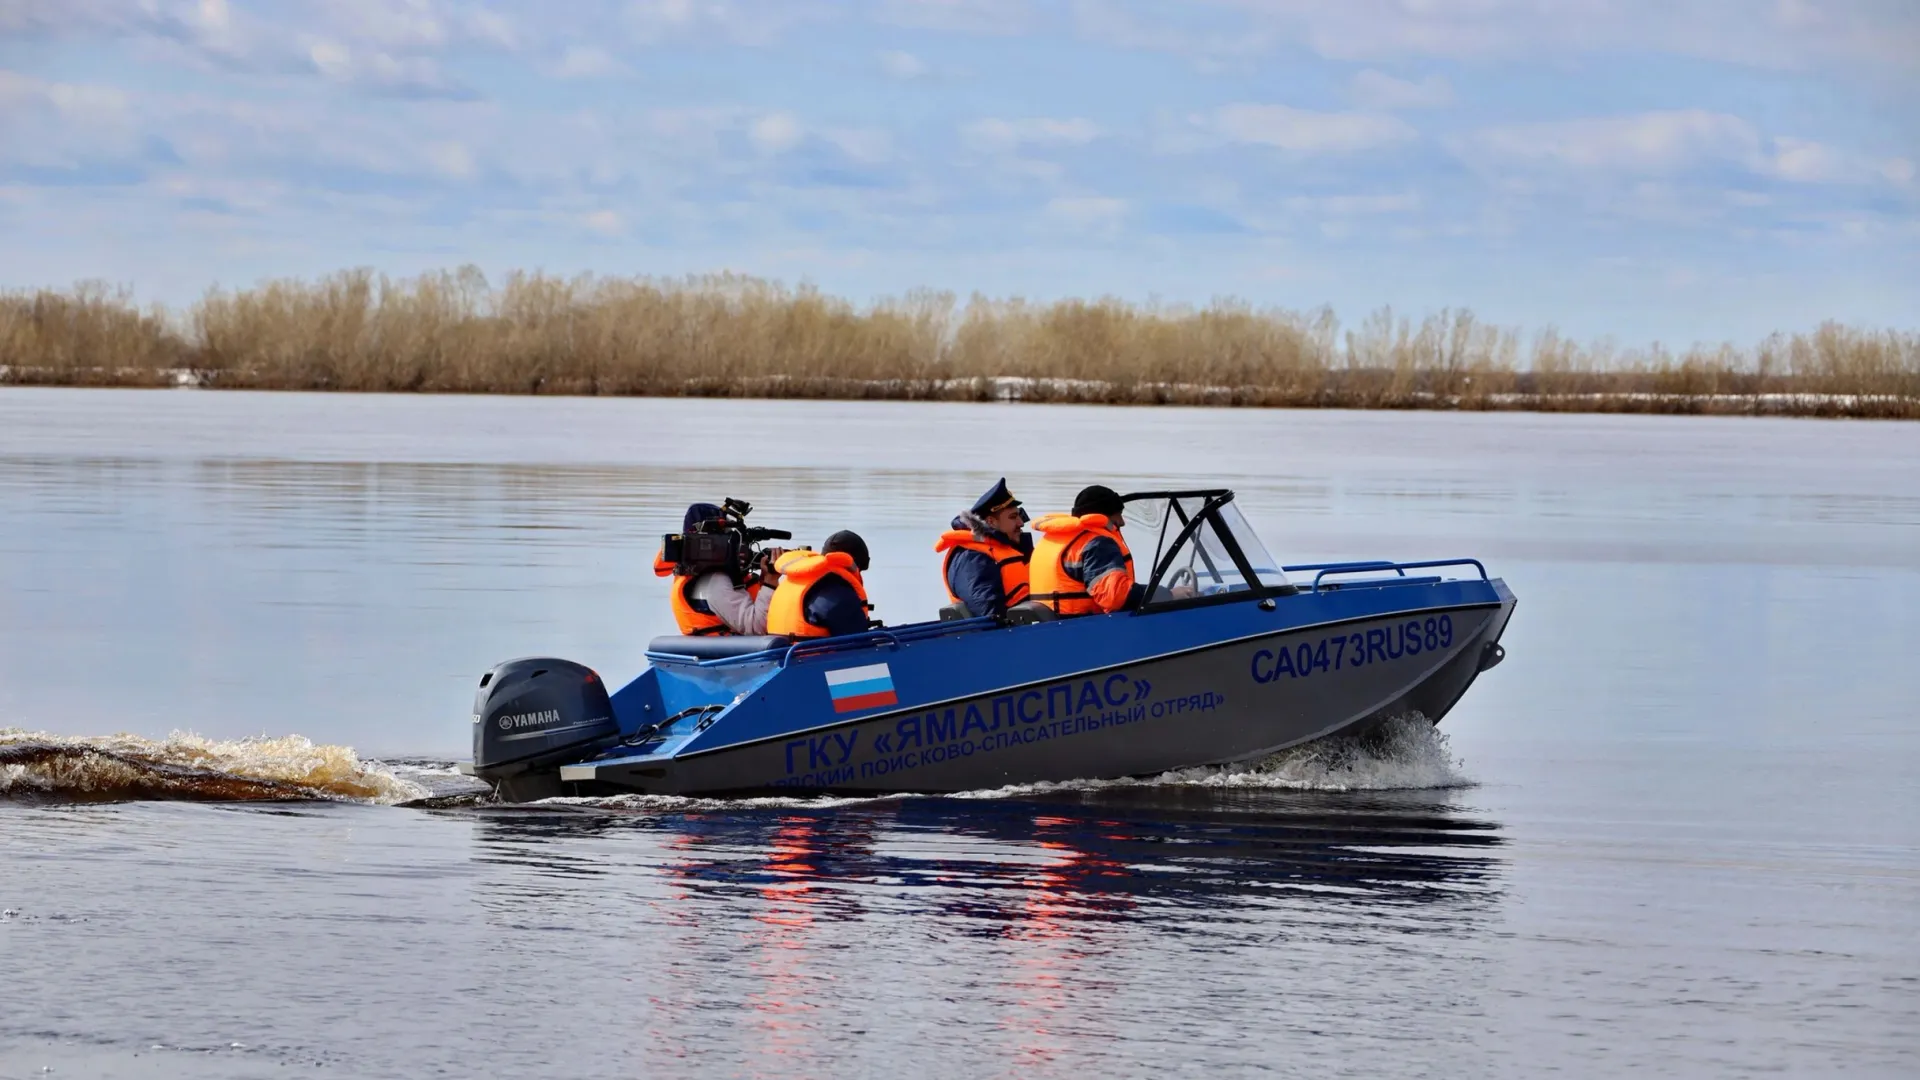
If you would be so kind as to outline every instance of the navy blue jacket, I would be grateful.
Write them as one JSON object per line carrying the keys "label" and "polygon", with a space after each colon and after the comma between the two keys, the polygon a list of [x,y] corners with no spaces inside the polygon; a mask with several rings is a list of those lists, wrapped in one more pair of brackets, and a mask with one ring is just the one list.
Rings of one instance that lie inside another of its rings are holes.
{"label": "navy blue jacket", "polygon": [[[946,569],[946,580],[951,594],[965,602],[972,616],[1004,615],[1007,607],[1000,570],[991,556],[961,547],[951,550]],[[1011,540],[996,531],[986,530],[991,537],[1009,544],[1030,557],[1033,549],[1033,540],[1030,534],[1022,532],[1017,540]],[[952,527],[956,529],[972,529],[964,516],[954,518]]]}
{"label": "navy blue jacket", "polygon": [[[1082,546],[1080,555],[1081,575],[1080,579],[1084,585],[1098,581],[1109,572],[1129,569],[1128,562],[1119,545],[1106,536],[1095,536]],[[1128,595],[1126,606],[1130,608],[1138,603],[1145,587],[1137,578]],[[1073,576],[1069,569],[1068,576]]]}
{"label": "navy blue jacket", "polygon": [[833,636],[863,633],[870,628],[868,613],[852,586],[838,576],[829,574],[811,586],[804,599],[804,616],[811,624],[823,627]]}

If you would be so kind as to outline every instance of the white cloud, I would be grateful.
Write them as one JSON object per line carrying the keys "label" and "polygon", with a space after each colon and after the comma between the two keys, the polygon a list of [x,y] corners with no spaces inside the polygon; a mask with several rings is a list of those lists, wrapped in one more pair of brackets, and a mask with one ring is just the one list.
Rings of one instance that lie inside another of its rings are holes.
{"label": "white cloud", "polygon": [[[224,0],[200,0],[194,3],[149,1],[130,8],[105,7],[112,14],[92,28],[153,39],[173,50],[183,52],[199,64],[242,69],[269,63],[286,55],[285,33],[258,15],[248,12],[237,15]],[[83,12],[87,5],[78,5]]]}
{"label": "white cloud", "polygon": [[1451,105],[1454,100],[1452,86],[1441,76],[1431,76],[1418,82],[1403,80],[1379,71],[1370,69],[1359,72],[1352,81],[1352,89],[1356,102],[1366,108],[1383,110],[1433,108]]}
{"label": "white cloud", "polygon": [[137,42],[148,56],[162,56],[219,74],[283,74],[300,69],[381,92],[415,96],[466,96],[440,75],[436,56],[464,43],[516,50],[520,35],[511,19],[497,11],[456,0],[335,0],[301,4],[278,2],[235,5],[226,0],[0,0],[0,35],[57,35],[76,38],[120,38]]}
{"label": "white cloud", "polygon": [[566,79],[584,79],[603,78],[621,73],[623,68],[608,51],[597,47],[576,45],[566,49],[552,71],[556,77]]}
{"label": "white cloud", "polygon": [[434,59],[421,56],[396,56],[384,51],[356,49],[335,40],[321,39],[308,46],[307,57],[313,71],[333,82],[375,92],[408,97],[469,97],[471,93],[447,80]]}
{"label": "white cloud", "polygon": [[874,15],[883,22],[916,28],[986,34],[1011,34],[1025,31],[1030,21],[1029,5],[1023,0],[879,0]]}
{"label": "white cloud", "polygon": [[800,142],[804,134],[803,128],[797,119],[788,113],[777,112],[765,115],[754,121],[748,129],[748,136],[751,142],[764,153],[777,154],[792,148]]}
{"label": "white cloud", "polygon": [[1064,145],[1081,145],[1091,142],[1102,133],[1092,121],[1081,118],[1056,119],[1052,118],[1030,118],[1018,119],[984,118],[962,125],[961,134],[964,143],[975,150],[987,152],[1011,152],[1025,145],[1059,146]]}
{"label": "white cloud", "polygon": [[467,34],[475,40],[491,44],[510,51],[518,48],[520,44],[520,35],[513,21],[503,14],[487,9],[468,14],[465,24]]}
{"label": "white cloud", "polygon": [[352,54],[345,46],[329,41],[321,41],[313,44],[309,49],[309,56],[316,70],[324,76],[343,81],[351,77],[353,69]]}
{"label": "white cloud", "polygon": [[0,68],[0,116],[31,102],[43,99],[45,85],[41,80]]}
{"label": "white cloud", "polygon": [[199,0],[197,7],[200,22],[210,30],[221,30],[231,26],[231,12],[226,0]]}
{"label": "white cloud", "polygon": [[1545,165],[1614,172],[1654,173],[1675,171],[1714,159],[1751,163],[1757,158],[1761,140],[1752,126],[1738,117],[1701,110],[1675,110],[1606,117],[1509,125],[1484,129],[1471,135],[1459,148],[1470,164],[1481,161],[1521,165]]}
{"label": "white cloud", "polygon": [[66,122],[92,126],[123,123],[129,119],[129,100],[127,95],[117,88],[105,86],[54,83],[44,85],[43,90],[46,100]]}
{"label": "white cloud", "polygon": [[717,9],[718,5],[699,3],[694,0],[635,0],[627,6],[627,17],[637,25],[670,28],[689,26],[703,14]]}
{"label": "white cloud", "polygon": [[581,224],[591,231],[608,236],[616,236],[626,232],[626,222],[620,214],[611,210],[604,209],[588,213],[581,218]]}
{"label": "white cloud", "polygon": [[1810,140],[1781,137],[1774,140],[1775,152],[1771,163],[1772,171],[1782,179],[1804,183],[1828,183],[1844,181],[1857,174],[1856,166],[1844,155],[1831,146]]}
{"label": "white cloud", "polygon": [[1900,159],[1878,160],[1820,141],[1784,136],[1765,138],[1750,122],[1732,115],[1696,109],[1666,111],[1503,126],[1481,130],[1451,143],[1453,151],[1470,166],[1494,170],[1558,169],[1590,177],[1625,176],[1649,177],[1670,176],[1713,165],[1743,169],[1763,178],[1803,185],[1860,185],[1882,180],[1900,184]]}
{"label": "white cloud", "polygon": [[845,13],[838,6],[807,0],[628,0],[623,12],[624,23],[637,41],[649,44],[684,38],[714,38],[738,44],[765,45],[776,41],[790,27],[801,22],[839,17]]}
{"label": "white cloud", "polygon": [[474,175],[475,165],[472,153],[464,144],[456,141],[443,141],[429,144],[426,149],[427,159],[435,171],[446,177],[457,179],[467,179]]}
{"label": "white cloud", "polygon": [[859,128],[855,129],[835,129],[822,132],[823,137],[841,150],[847,157],[865,164],[875,164],[888,160],[892,155],[892,139],[887,131],[876,128]]}
{"label": "white cloud", "polygon": [[1242,56],[1298,43],[1331,60],[1358,61],[1427,57],[1461,59],[1516,57],[1525,59],[1622,51],[1688,56],[1772,68],[1849,70],[1863,63],[1911,82],[1919,71],[1911,59],[1920,54],[1920,6],[1909,0],[1842,0],[1817,5],[1806,0],[1594,0],[1214,0],[1214,6],[1240,16],[1237,32],[1196,34],[1181,25],[1148,25],[1110,0],[1076,0],[1077,21],[1083,33],[1117,46],[1171,51],[1200,58]]}
{"label": "white cloud", "polygon": [[89,9],[98,5],[72,0],[0,0],[0,33],[11,35],[56,32],[91,23],[100,18],[100,13]]}
{"label": "white cloud", "polygon": [[1407,192],[1392,194],[1347,195],[1309,197],[1293,197],[1285,200],[1284,206],[1292,212],[1342,217],[1398,214],[1416,211],[1422,207],[1424,201],[1417,193]]}
{"label": "white cloud", "polygon": [[1899,158],[1876,160],[1816,141],[1778,136],[1773,141],[1773,155],[1764,162],[1762,170],[1784,180],[1807,184],[1868,184],[1881,181],[1902,186],[1914,178],[1914,164],[1909,160]]}
{"label": "white cloud", "polygon": [[1270,146],[1292,152],[1310,154],[1352,153],[1412,141],[1416,136],[1414,129],[1396,117],[1370,113],[1307,111],[1283,105],[1238,103],[1221,107],[1209,117],[1197,118],[1200,125],[1233,142]]}
{"label": "white cloud", "polygon": [[88,162],[124,159],[139,151],[141,132],[128,95],[117,88],[99,85],[52,82],[0,69],[0,159],[40,167],[72,168]]}
{"label": "white cloud", "polygon": [[1185,25],[1175,26],[1143,19],[1118,0],[1073,0],[1073,25],[1080,36],[1110,47],[1168,53],[1193,59],[1202,70],[1213,71],[1223,67],[1223,61],[1240,60],[1268,50],[1274,43],[1272,36],[1251,25],[1221,27],[1212,31],[1196,31]]}
{"label": "white cloud", "polygon": [[[327,22],[339,35],[361,44],[388,50],[437,49],[449,40],[449,28],[436,3],[426,0],[327,0],[319,8]],[[202,0],[203,8],[212,2],[224,7],[224,0]]]}
{"label": "white cloud", "polygon": [[1051,199],[1046,205],[1045,214],[1049,218],[1078,227],[1109,227],[1118,223],[1128,213],[1129,205],[1126,199],[1103,196],[1064,196]]}
{"label": "white cloud", "polygon": [[879,58],[882,71],[890,77],[903,80],[911,80],[923,77],[929,73],[930,69],[926,62],[909,52],[895,50],[880,53]]}

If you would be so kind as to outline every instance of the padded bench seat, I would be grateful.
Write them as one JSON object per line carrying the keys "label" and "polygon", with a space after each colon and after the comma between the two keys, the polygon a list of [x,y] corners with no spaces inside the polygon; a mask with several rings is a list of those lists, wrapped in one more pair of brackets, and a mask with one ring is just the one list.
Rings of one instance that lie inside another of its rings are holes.
{"label": "padded bench seat", "polygon": [[791,638],[778,635],[715,635],[705,636],[669,635],[654,638],[648,645],[648,652],[688,656],[703,660],[719,659],[786,647],[793,643]]}

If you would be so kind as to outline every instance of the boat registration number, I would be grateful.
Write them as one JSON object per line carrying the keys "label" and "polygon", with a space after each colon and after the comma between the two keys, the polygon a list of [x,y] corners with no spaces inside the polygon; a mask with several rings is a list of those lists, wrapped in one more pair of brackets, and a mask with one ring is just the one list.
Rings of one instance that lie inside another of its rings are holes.
{"label": "boat registration number", "polygon": [[1267,684],[1282,678],[1306,678],[1318,672],[1357,668],[1452,647],[1454,636],[1453,621],[1448,613],[1435,616],[1410,619],[1387,626],[1328,635],[1292,645],[1258,649],[1251,658],[1251,676],[1257,684]]}

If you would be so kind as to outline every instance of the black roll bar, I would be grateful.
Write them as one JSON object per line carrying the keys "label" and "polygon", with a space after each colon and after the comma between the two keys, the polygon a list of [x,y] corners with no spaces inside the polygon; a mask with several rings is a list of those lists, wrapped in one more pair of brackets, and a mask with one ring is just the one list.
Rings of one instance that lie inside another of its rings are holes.
{"label": "black roll bar", "polygon": [[[1235,495],[1229,488],[1133,492],[1122,497],[1123,504],[1139,501],[1165,499],[1182,520],[1183,527],[1159,559],[1135,609],[1142,609],[1151,600],[1173,563],[1176,556],[1203,524],[1210,523],[1248,588],[1248,596],[1254,598],[1285,595],[1292,590],[1269,586],[1258,577],[1233,533],[1219,517],[1217,511],[1232,501]],[[1189,518],[1180,503],[1181,499],[1204,499],[1200,510]],[[1197,550],[1214,576],[1219,577],[1218,569],[1202,544]],[[1167,521],[1163,520],[1161,536],[1164,540]]]}

